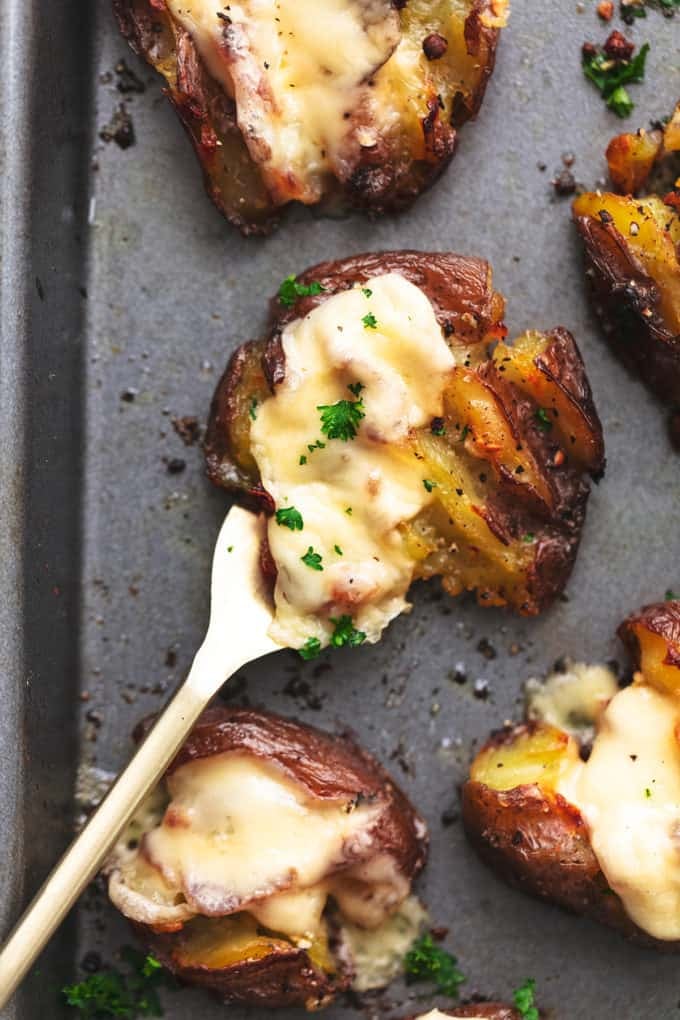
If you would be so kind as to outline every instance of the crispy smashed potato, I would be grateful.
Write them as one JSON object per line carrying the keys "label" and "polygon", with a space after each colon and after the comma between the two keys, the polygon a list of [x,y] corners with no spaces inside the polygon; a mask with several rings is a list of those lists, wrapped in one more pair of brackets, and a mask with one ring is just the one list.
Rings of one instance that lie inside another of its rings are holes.
{"label": "crispy smashed potato", "polygon": [[267,399],[286,375],[280,340],[282,329],[332,295],[383,273],[399,273],[428,296],[456,362],[444,394],[444,416],[429,427],[411,432],[410,443],[431,486],[434,501],[404,527],[415,578],[441,577],[444,589],[451,595],[475,589],[481,605],[509,605],[527,616],[540,612],[561,592],[570,573],[578,547],[589,490],[583,474],[600,475],[604,464],[602,431],[582,361],[572,336],[564,329],[526,333],[511,345],[504,343],[504,300],[492,287],[490,267],[485,261],[452,255],[406,252],[363,255],[314,267],[297,278],[302,287],[317,281],[324,292],[300,299],[288,310],[274,298],[266,337],[241,346],[232,357],[213,399],[206,443],[207,470],[212,482],[236,493],[237,497],[272,512],[272,501],[262,487],[250,446],[251,406]]}
{"label": "crispy smashed potato", "polygon": [[[463,819],[467,834],[483,860],[507,882],[530,894],[616,929],[631,939],[663,949],[676,949],[680,943],[655,937],[632,921],[622,899],[610,886],[594,850],[589,829],[578,807],[559,790],[574,790],[572,773],[591,752],[567,732],[541,720],[519,725],[509,725],[494,734],[473,760],[469,777],[462,790]],[[670,601],[646,607],[624,621],[618,632],[630,653],[635,667],[641,671],[634,682],[677,697],[680,692],[680,601]],[[643,804],[654,798],[651,788],[641,793]],[[610,720],[607,727],[618,725]]]}
{"label": "crispy smashed potato", "polygon": [[411,1020],[434,1020],[440,1017],[450,1018],[475,1018],[475,1020],[521,1020],[521,1015],[518,1010],[507,1004],[496,1002],[475,1002],[467,1004],[463,1004],[411,1018]]}
{"label": "crispy smashed potato", "polygon": [[[271,231],[283,206],[292,201],[358,208],[377,214],[406,207],[440,175],[455,151],[458,129],[478,112],[493,67],[500,28],[507,22],[507,0],[416,0],[392,5],[389,1],[337,0],[323,16],[345,19],[318,26],[314,53],[305,37],[306,22],[322,13],[312,5],[286,28],[288,48],[277,49],[274,11],[264,14],[246,2],[230,13],[215,9],[214,0],[197,0],[186,10],[175,0],[114,0],[114,9],[122,32],[132,47],[165,78],[167,94],[192,141],[205,176],[208,193],[222,213],[246,235]],[[346,38],[333,32],[332,24],[349,25]],[[364,63],[356,56],[364,44],[368,49]],[[333,50],[345,43],[345,60]],[[295,10],[283,8],[282,17],[295,17]]]}
{"label": "crispy smashed potato", "polygon": [[[409,894],[412,881],[425,864],[428,843],[426,827],[408,800],[379,764],[347,736],[334,737],[308,726],[267,713],[243,708],[225,707],[206,710],[179,752],[156,793],[160,805],[140,811],[106,865],[111,899],[133,924],[144,945],[180,980],[212,990],[225,1000],[263,1008],[301,1006],[311,1010],[321,1008],[350,986],[355,973],[351,944],[345,937],[345,926],[352,923],[371,929],[388,920]],[[325,825],[349,826],[333,844],[322,820],[315,823],[320,858],[315,862],[311,846],[298,842],[311,816],[330,820]],[[246,803],[241,803],[237,786],[221,786],[230,761],[247,784],[249,767],[255,770]],[[266,842],[280,834],[267,816],[286,809],[294,795],[297,805],[278,846]],[[320,895],[320,918],[312,909],[313,926],[293,936],[291,929]],[[268,791],[272,781],[284,784],[273,802]],[[285,933],[270,923],[275,917],[288,919]],[[303,874],[314,874],[314,884],[299,889]],[[259,885],[253,875],[261,877],[270,869],[271,884]],[[253,831],[265,841],[253,849]],[[135,734],[140,738],[149,726],[147,719]]]}
{"label": "crispy smashed potato", "polygon": [[582,193],[573,204],[574,218],[585,249],[587,277],[594,305],[612,349],[635,375],[642,379],[661,399],[677,407],[680,402],[680,178],[680,103],[665,128],[620,135],[611,141],[606,152],[610,174],[618,193]]}

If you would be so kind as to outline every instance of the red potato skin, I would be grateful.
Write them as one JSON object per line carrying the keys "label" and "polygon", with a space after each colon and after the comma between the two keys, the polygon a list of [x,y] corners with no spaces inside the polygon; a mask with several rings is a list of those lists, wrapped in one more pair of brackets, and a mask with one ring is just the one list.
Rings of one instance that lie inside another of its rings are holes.
{"label": "red potato skin", "polygon": [[598,219],[588,216],[575,217],[575,224],[584,246],[586,273],[593,303],[610,346],[634,376],[643,380],[662,400],[675,404],[680,403],[680,336],[674,336],[667,328],[660,312],[658,285],[645,271],[614,224],[606,217]]}
{"label": "red potato skin", "polygon": [[[680,943],[655,939],[639,928],[629,917],[620,898],[610,889],[592,848],[586,826],[577,808],[551,789],[532,783],[504,790],[495,789],[484,783],[468,779],[462,787],[462,818],[467,836],[483,861],[509,884],[528,894],[615,929],[631,941],[667,953],[680,951]],[[643,665],[641,644],[645,631],[663,638],[667,646],[665,664],[680,668],[680,600],[647,605],[624,620],[617,631],[637,670]],[[481,750],[512,745],[518,737],[532,731],[536,723],[509,726],[493,734]]]}
{"label": "red potato skin", "polygon": [[[236,350],[219,382],[212,401],[205,443],[207,474],[214,483],[235,493],[246,505],[272,513],[273,507],[261,484],[254,461],[245,462],[242,448],[249,440],[244,434],[245,393],[253,393],[264,401],[285,377],[285,360],[281,343],[281,331],[292,321],[307,314],[332,295],[379,274],[393,272],[400,274],[427,294],[449,343],[484,353],[491,340],[503,338],[507,331],[502,321],[505,301],[492,287],[490,266],[484,260],[451,254],[405,251],[370,253],[313,266],[296,278],[300,284],[321,283],[323,293],[298,300],[292,308],[284,308],[276,296],[271,300],[268,324],[263,339],[251,341]],[[551,341],[535,365],[538,372],[566,397],[579,416],[581,433],[588,437],[585,458],[578,466],[569,457],[556,464],[557,442],[537,425],[535,400],[506,379],[490,360],[483,363],[476,371],[497,397],[517,439],[529,448],[550,497],[550,505],[510,473],[501,477],[496,492],[479,511],[496,537],[504,544],[525,533],[535,534],[535,555],[528,577],[529,598],[515,607],[529,616],[544,610],[562,592],[574,564],[590,490],[581,473],[584,469],[599,478],[605,465],[602,431],[581,357],[572,335],[560,327],[547,334]]]}
{"label": "red potato skin", "polygon": [[[425,158],[417,158],[414,153],[399,154],[392,139],[380,138],[375,146],[361,149],[361,156],[344,181],[337,179],[321,203],[330,207],[345,206],[362,210],[373,216],[404,210],[443,173],[455,152],[458,140],[458,130],[478,113],[493,69],[500,32],[483,23],[493,12],[493,0],[476,0],[465,21],[464,34],[468,54],[476,59],[479,78],[471,94],[456,93],[450,120],[443,117],[437,95],[430,95],[420,122]],[[257,164],[252,161],[240,136],[234,103],[208,73],[188,33],[178,28],[176,52],[176,84],[164,90],[188,134],[203,172],[207,193],[222,214],[246,236],[267,234],[277,226],[281,208],[269,194],[260,179]],[[135,52],[154,66],[155,27],[162,20],[170,20],[163,0],[113,0],[113,10],[122,34]],[[228,137],[238,154],[234,171],[250,177],[254,202],[245,216],[234,205],[226,201],[218,171],[218,150]],[[395,3],[397,10],[406,5]]]}
{"label": "red potato skin", "polygon": [[[319,800],[365,800],[381,804],[383,809],[369,835],[375,851],[390,855],[410,883],[422,869],[427,859],[428,841],[425,825],[406,797],[381,765],[346,733],[335,737],[315,728],[263,711],[229,706],[211,708],[205,711],[169,768],[168,774],[188,763],[219,754],[241,751],[274,765]],[[227,1001],[263,1007],[303,1006],[313,1010],[325,1004],[350,985],[352,974],[340,951],[335,956],[337,972],[329,975],[314,964],[305,950],[279,943],[265,959],[246,959],[224,969],[179,965],[176,955],[180,938],[179,933],[154,931],[150,926],[135,924],[134,928],[149,950],[182,981],[208,988]],[[154,721],[150,717],[137,727],[134,738],[141,740]]]}

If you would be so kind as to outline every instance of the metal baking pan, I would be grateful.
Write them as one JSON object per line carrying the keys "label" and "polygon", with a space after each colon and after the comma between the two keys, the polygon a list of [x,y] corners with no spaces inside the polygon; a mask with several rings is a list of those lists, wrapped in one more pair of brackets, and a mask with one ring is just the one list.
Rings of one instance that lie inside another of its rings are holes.
{"label": "metal baking pan", "polygon": [[[581,42],[606,34],[591,3],[516,3],[480,118],[466,129],[451,171],[407,214],[379,221],[319,219],[300,209],[268,240],[242,240],[206,200],[190,147],[148,68],[135,60],[116,31],[108,0],[91,3],[5,0],[2,39],[2,201],[3,221],[0,486],[0,692],[0,931],[8,928],[70,838],[78,809],[74,794],[79,761],[87,763],[79,798],[96,798],[96,781],[119,769],[129,754],[128,734],[138,717],[157,709],[188,667],[207,620],[209,559],[226,500],[204,480],[199,447],[184,447],[171,418],[206,414],[213,386],[230,350],[261,327],[268,297],[284,276],[318,260],[379,248],[450,249],[489,258],[497,286],[507,295],[510,331],[563,324],[573,331],[583,351],[607,436],[608,472],[592,496],[581,553],[565,598],[539,620],[524,620],[419,586],[411,615],[395,623],[378,646],[331,654],[309,665],[286,651],[244,671],[225,693],[328,727],[350,722],[363,743],[391,767],[430,822],[432,859],[419,888],[469,977],[463,991],[505,997],[528,975],[536,977],[541,1003],[570,1020],[600,1015],[676,1017],[680,995],[676,960],[626,945],[618,936],[513,893],[484,868],[467,847],[459,824],[447,817],[476,740],[518,710],[522,681],[547,671],[560,655],[605,661],[621,654],[612,634],[623,615],[680,583],[680,463],[665,438],[664,413],[606,352],[584,299],[580,260],[567,202],[555,200],[549,181],[565,150],[575,153],[575,177],[591,186],[603,175],[605,140],[622,128],[578,69]],[[37,965],[5,1020],[69,1017],[58,995],[62,984],[79,976],[86,951],[110,960],[130,935],[95,885]],[[635,127],[669,111],[679,92],[679,24],[652,10],[629,30],[637,42],[652,41],[646,84],[635,87]],[[166,995],[168,1020],[221,1017],[224,1008],[197,991]],[[137,143],[124,151],[98,136],[123,99],[132,117]],[[431,1006],[396,987],[366,1013],[400,1015]],[[123,57],[147,86],[143,93],[120,94],[114,67]],[[357,1015],[342,1003],[327,1010],[329,1020]],[[187,463],[182,473],[169,474],[167,462],[179,458]],[[469,677],[463,685],[450,681],[456,668]]]}

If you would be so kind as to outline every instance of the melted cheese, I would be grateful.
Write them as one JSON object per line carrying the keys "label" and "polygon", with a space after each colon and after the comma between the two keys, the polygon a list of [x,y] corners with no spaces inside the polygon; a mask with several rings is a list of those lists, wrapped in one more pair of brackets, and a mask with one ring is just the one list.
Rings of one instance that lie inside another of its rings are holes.
{"label": "melted cheese", "polygon": [[108,865],[110,898],[126,916],[147,924],[177,926],[197,915],[218,917],[246,910],[263,926],[309,945],[321,926],[321,918],[329,896],[334,896],[344,917],[360,925],[379,926],[409,893],[409,884],[390,856],[375,853],[371,830],[381,810],[380,806],[314,799],[272,766],[252,757],[231,753],[193,761],[176,770],[166,782],[168,793],[153,794],[153,801],[142,810],[115,849]]}
{"label": "melted cheese", "polygon": [[610,886],[620,897],[628,914],[638,926],[658,939],[675,940],[680,939],[680,746],[677,739],[680,728],[680,701],[640,682],[616,694],[601,718],[600,727],[588,763],[576,763],[558,785],[559,792],[578,807],[588,827],[593,849]]}
{"label": "melted cheese", "polygon": [[[275,591],[276,615],[269,634],[278,642],[299,648],[310,636],[327,643],[334,626],[329,620],[348,613],[370,641],[376,641],[389,621],[407,608],[406,595],[415,567],[399,525],[414,517],[434,499],[424,484],[425,473],[411,441],[412,432],[442,413],[443,392],[454,362],[430,303],[421,290],[397,274],[387,274],[329,298],[303,319],[294,320],[282,333],[286,364],[285,379],[261,406],[251,431],[251,447],[264,484],[278,508],[295,507],[303,517],[304,529],[293,531],[272,519],[268,528],[269,545],[279,573]],[[364,387],[360,394],[365,415],[353,440],[328,439],[322,432],[319,407],[355,397],[348,387],[357,383]],[[310,547],[322,557],[322,570],[314,570],[301,559]],[[377,328],[367,328],[362,321],[369,313],[375,317]],[[307,449],[318,440],[325,442],[324,448]]]}
{"label": "melted cheese", "polygon": [[596,724],[602,711],[619,690],[617,680],[612,670],[605,666],[567,661],[565,669],[551,674],[543,681],[529,680],[525,687],[527,698],[527,718],[541,721],[568,732],[582,743],[589,743],[593,738]]}
{"label": "melted cheese", "polygon": [[[418,1020],[451,1020],[451,1017],[456,1015],[451,1013],[444,1013],[437,1009],[435,1009],[415,1019]],[[467,1020],[484,1020],[484,1018],[476,1017],[467,1017]]]}
{"label": "melted cheese", "polygon": [[388,59],[400,40],[399,15],[387,0],[248,0],[226,4],[221,0],[165,0],[175,19],[189,32],[212,75],[235,101],[238,124],[252,158],[259,164],[273,199],[280,202],[296,199],[305,202],[318,202],[329,171],[344,180],[356,163],[361,145],[375,145],[377,135],[369,114],[370,98],[369,77]]}
{"label": "melted cheese", "polygon": [[415,896],[409,896],[396,912],[377,928],[369,929],[345,922],[342,931],[343,941],[347,944],[354,969],[352,988],[359,993],[385,987],[402,971],[405,955],[428,921],[428,913]]}

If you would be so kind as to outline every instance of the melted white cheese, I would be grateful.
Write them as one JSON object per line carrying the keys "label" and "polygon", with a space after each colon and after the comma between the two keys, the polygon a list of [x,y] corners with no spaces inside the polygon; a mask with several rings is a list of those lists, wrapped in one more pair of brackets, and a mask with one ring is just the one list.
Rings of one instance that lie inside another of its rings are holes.
{"label": "melted white cheese", "polygon": [[[293,531],[272,519],[268,528],[269,545],[279,573],[275,590],[276,616],[269,633],[278,642],[299,648],[311,636],[326,643],[334,627],[330,620],[347,614],[370,641],[376,641],[389,621],[408,607],[405,596],[413,576],[414,563],[407,553],[400,525],[416,516],[434,498],[424,485],[426,474],[409,440],[412,432],[442,413],[443,391],[454,362],[430,303],[421,290],[397,274],[387,274],[327,299],[307,316],[291,323],[282,334],[286,363],[285,379],[261,406],[251,430],[251,447],[264,484],[278,508],[295,507],[303,517],[304,529]],[[364,387],[360,394],[365,415],[353,440],[328,439],[322,432],[319,406],[356,398],[348,387],[357,383]],[[313,569],[301,559],[310,548],[322,557],[322,570]],[[377,328],[366,328],[363,318],[373,315]],[[319,439],[326,446],[308,450]]]}
{"label": "melted white cheese", "polygon": [[578,807],[588,827],[593,849],[610,886],[620,897],[628,914],[640,928],[659,939],[680,940],[680,744],[680,701],[643,683],[638,682],[615,695],[603,715],[588,763],[578,763],[558,784],[559,793]]}
{"label": "melted white cheese", "polygon": [[281,203],[294,198],[304,202],[317,202],[323,189],[324,177],[331,170],[342,180],[355,164],[360,145],[375,145],[376,131],[369,123],[370,90],[366,81],[388,59],[400,40],[399,15],[388,0],[243,0],[226,4],[221,0],[165,0],[175,19],[189,32],[212,75],[235,101],[238,123],[251,156],[259,164],[272,197]]}
{"label": "melted white cheese", "polygon": [[115,849],[107,868],[110,875],[109,894],[124,915],[147,924],[175,926],[197,915],[220,917],[245,909],[265,927],[300,939],[314,939],[329,895],[334,896],[344,916],[358,924],[376,926],[408,896],[409,884],[390,856],[374,855],[371,828],[382,808],[368,804],[356,806],[343,801],[317,800],[273,767],[253,757],[231,753],[189,762],[178,769],[167,779],[167,795],[156,792],[154,801],[137,816],[133,826]]}
{"label": "melted white cheese", "polygon": [[428,914],[416,896],[410,896],[403,902],[398,910],[377,928],[370,930],[345,922],[342,931],[343,940],[347,945],[355,972],[352,984],[354,991],[362,992],[385,987],[402,971],[405,954],[427,924]]}
{"label": "melted white cheese", "polygon": [[541,721],[570,733],[583,744],[593,739],[596,724],[602,711],[619,690],[616,677],[610,668],[602,665],[591,665],[567,660],[564,670],[552,673],[543,681],[532,679],[525,685],[528,718]]}

